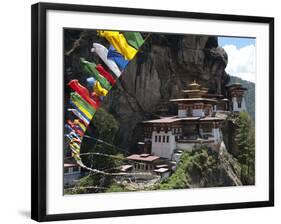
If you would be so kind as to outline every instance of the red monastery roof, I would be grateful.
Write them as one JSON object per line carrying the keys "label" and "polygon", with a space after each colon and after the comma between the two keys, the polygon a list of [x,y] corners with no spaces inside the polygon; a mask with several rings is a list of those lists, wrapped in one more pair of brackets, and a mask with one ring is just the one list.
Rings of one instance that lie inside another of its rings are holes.
{"label": "red monastery roof", "polygon": [[235,83],[233,84],[225,86],[229,89],[236,89],[247,90],[247,88],[243,87],[242,84],[238,83]]}
{"label": "red monastery roof", "polygon": [[201,118],[199,117],[186,117],[180,118],[177,116],[171,116],[173,117],[168,117],[157,119],[145,121],[141,122],[144,123],[172,123],[177,121],[186,120],[192,120],[190,121],[198,120]]}
{"label": "red monastery roof", "polygon": [[211,116],[203,117],[182,117],[174,116],[172,117],[168,117],[157,119],[145,121],[141,122],[144,123],[171,123],[179,121],[218,121],[223,120],[223,119],[216,117],[209,117]]}
{"label": "red monastery roof", "polygon": [[177,99],[170,99],[170,102],[195,102],[193,101],[202,102],[207,102],[216,103],[217,101],[218,100],[207,98],[179,98]]}

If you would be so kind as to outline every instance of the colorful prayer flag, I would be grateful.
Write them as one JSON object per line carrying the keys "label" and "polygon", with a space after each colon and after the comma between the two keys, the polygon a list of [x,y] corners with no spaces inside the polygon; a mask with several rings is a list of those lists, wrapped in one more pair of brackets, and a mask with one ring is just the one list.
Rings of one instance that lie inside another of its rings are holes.
{"label": "colorful prayer flag", "polygon": [[107,58],[108,52],[107,48],[106,48],[102,45],[97,43],[93,43],[93,49],[92,47],[91,52],[95,52],[102,60],[114,74],[118,77],[121,75],[121,70],[120,72],[119,68],[116,63],[112,60]]}
{"label": "colorful prayer flag", "polygon": [[136,49],[138,50],[144,42],[144,41],[140,33],[138,32],[125,32],[123,33],[128,43]]}
{"label": "colorful prayer flag", "polygon": [[115,48],[111,45],[108,50],[108,53],[107,58],[111,59],[111,60],[115,61],[115,62],[121,70],[124,70],[128,64],[129,62],[129,61],[125,59],[123,55],[121,55],[117,50],[116,52]]}
{"label": "colorful prayer flag", "polygon": [[98,31],[98,34],[103,37],[105,37],[108,41],[118,52],[124,56],[126,60],[132,60],[136,54],[137,52],[137,50],[129,45],[127,42],[126,37],[125,39],[124,35],[119,32],[115,31]]}
{"label": "colorful prayer flag", "polygon": [[87,61],[83,58],[80,58],[80,63],[84,72],[89,75],[95,76],[94,77],[95,79],[100,82],[100,83],[105,89],[109,90],[111,89],[111,85],[110,84],[107,80],[107,79],[103,77],[103,76],[99,74],[98,70],[96,68],[96,64],[92,62]]}

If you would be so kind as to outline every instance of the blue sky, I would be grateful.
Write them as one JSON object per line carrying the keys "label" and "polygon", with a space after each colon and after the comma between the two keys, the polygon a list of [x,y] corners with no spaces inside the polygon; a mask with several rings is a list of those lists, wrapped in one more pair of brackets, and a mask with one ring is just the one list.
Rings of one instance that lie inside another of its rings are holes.
{"label": "blue sky", "polygon": [[244,47],[248,45],[254,45],[255,47],[255,38],[247,38],[231,37],[218,37],[218,42],[219,46],[221,46],[233,44],[238,48]]}
{"label": "blue sky", "polygon": [[255,82],[256,72],[256,42],[255,38],[249,38],[229,37],[218,37],[218,42],[219,46],[223,47],[226,52],[227,52],[228,56],[228,63],[226,68],[226,72],[232,76],[236,76],[248,81]]}

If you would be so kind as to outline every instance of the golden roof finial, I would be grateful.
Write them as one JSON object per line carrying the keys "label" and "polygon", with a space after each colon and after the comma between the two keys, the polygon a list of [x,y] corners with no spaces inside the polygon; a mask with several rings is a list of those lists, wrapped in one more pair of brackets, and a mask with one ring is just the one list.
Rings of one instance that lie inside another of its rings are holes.
{"label": "golden roof finial", "polygon": [[200,86],[196,81],[195,79],[191,84],[188,85],[192,88],[190,89],[199,89],[200,87]]}

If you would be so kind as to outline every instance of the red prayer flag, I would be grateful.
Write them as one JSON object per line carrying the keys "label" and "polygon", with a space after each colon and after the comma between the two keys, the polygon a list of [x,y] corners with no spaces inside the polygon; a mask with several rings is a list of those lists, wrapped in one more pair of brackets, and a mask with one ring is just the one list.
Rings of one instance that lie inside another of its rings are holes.
{"label": "red prayer flag", "polygon": [[89,93],[88,89],[81,85],[78,81],[78,80],[74,79],[76,80],[71,80],[67,85],[69,86],[75,91],[88,103],[94,108],[97,109],[99,107],[99,103],[95,101],[95,100],[91,98]]}
{"label": "red prayer flag", "polygon": [[98,64],[96,67],[96,68],[102,76],[106,78],[111,84],[113,86],[115,85],[116,81],[109,72],[106,71],[102,66],[103,65]]}

